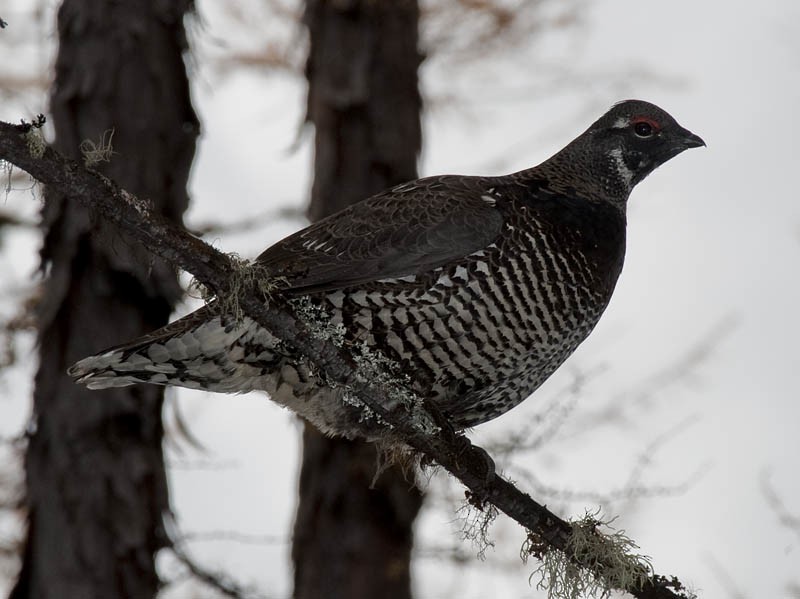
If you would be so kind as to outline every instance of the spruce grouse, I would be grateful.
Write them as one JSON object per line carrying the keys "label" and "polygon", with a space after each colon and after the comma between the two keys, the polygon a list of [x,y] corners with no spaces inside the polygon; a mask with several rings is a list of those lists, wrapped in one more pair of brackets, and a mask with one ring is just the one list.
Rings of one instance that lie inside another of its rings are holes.
{"label": "spruce grouse", "polygon": [[[629,100],[617,104],[560,152],[536,167],[500,177],[442,175],[420,179],[391,188],[297,232],[267,249],[257,260],[276,279],[280,293],[342,333],[347,341],[361,345],[406,375],[416,393],[433,401],[456,428],[470,427],[499,416],[524,400],[546,380],[591,332],[609,302],[622,267],[625,250],[626,204],[631,190],[654,169],[685,150],[705,145],[702,139],[683,128],[665,111],[645,101]],[[329,434],[375,437],[359,409],[344,400],[344,390],[326,387],[302,357],[293,354],[269,332],[245,316],[238,321],[212,303],[145,337],[79,361],[68,373],[93,390],[142,382],[228,392],[264,391]]]}

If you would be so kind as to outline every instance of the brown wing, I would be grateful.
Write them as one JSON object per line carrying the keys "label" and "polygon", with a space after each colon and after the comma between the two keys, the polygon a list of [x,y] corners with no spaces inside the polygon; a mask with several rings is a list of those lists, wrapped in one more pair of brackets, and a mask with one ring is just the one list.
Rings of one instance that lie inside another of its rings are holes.
{"label": "brown wing", "polygon": [[501,232],[503,219],[488,191],[490,179],[474,177],[442,176],[417,180],[385,191],[318,222],[276,243],[258,257],[257,262],[267,267],[272,276],[286,277],[288,290],[299,293],[337,289],[382,279],[396,278],[425,272],[466,256],[491,244]]}

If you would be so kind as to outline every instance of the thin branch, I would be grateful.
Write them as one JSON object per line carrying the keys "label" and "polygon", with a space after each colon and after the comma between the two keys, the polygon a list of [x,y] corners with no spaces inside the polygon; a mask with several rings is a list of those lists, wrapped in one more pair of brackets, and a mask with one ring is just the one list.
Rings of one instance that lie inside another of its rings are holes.
{"label": "thin branch", "polygon": [[[258,288],[259,279],[268,274],[254,271],[252,277],[241,277],[242,264],[201,241],[151,211],[148,204],[118,187],[114,182],[74,161],[68,159],[44,144],[37,128],[43,124],[43,116],[34,124],[13,125],[0,122],[0,158],[18,166],[43,183],[80,202],[100,216],[114,223],[144,246],[168,261],[185,269],[220,298],[236,302],[239,309],[309,360],[331,384],[341,386],[391,428],[391,434],[433,462],[437,462],[465,485],[471,502],[477,507],[495,506],[527,529],[529,554],[544,558],[557,550],[574,564],[593,573],[599,580],[609,580],[608,575],[619,568],[603,551],[614,551],[612,540],[584,527],[578,528],[554,514],[496,473],[486,452],[455,432],[434,406],[413,402],[392,402],[394,407],[387,409],[382,398],[410,395],[401,383],[377,376],[350,354],[349,350],[319,336],[294,314],[292,307],[280,296],[267,297]],[[608,583],[641,599],[688,597],[680,580],[656,575],[648,576],[641,567],[631,581],[623,584],[618,577]],[[592,551],[576,543],[579,531],[582,539],[592,536]]]}
{"label": "thin branch", "polygon": [[187,542],[231,542],[239,544],[256,545],[287,545],[292,539],[284,535],[260,535],[243,533],[234,531],[221,530],[215,531],[191,532],[184,533],[174,541],[182,543]]}
{"label": "thin branch", "polygon": [[761,481],[762,491],[770,507],[783,527],[791,532],[800,539],[800,514],[795,514],[790,511],[772,484],[770,478],[769,472],[764,472],[761,477]]}
{"label": "thin branch", "polygon": [[748,596],[742,591],[732,575],[726,567],[712,555],[707,555],[705,560],[708,565],[717,579],[720,585],[724,587],[726,596],[732,599],[748,599]]}
{"label": "thin branch", "polygon": [[193,577],[210,587],[214,589],[224,596],[233,599],[265,599],[265,596],[254,590],[246,588],[232,580],[223,573],[206,569],[198,564],[179,548],[173,547],[171,550],[180,563],[184,565],[189,571]]}

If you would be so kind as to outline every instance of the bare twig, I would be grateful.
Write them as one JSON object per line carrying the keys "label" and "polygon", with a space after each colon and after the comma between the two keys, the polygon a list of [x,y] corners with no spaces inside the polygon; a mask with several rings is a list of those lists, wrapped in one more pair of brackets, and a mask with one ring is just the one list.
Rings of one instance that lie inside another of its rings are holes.
{"label": "bare twig", "polygon": [[[188,271],[219,297],[226,298],[238,292],[237,305],[242,311],[306,358],[332,383],[347,388],[350,396],[368,408],[382,421],[391,426],[391,433],[431,461],[438,463],[461,481],[468,490],[470,500],[476,507],[495,506],[526,528],[532,555],[543,557],[553,551],[559,552],[574,565],[641,599],[688,597],[680,580],[651,574],[638,565],[624,584],[620,582],[614,542],[580,524],[578,528],[554,514],[493,471],[487,462],[487,453],[454,431],[434,406],[394,402],[391,410],[384,405],[383,397],[410,394],[400,382],[375,375],[374,366],[361,363],[349,350],[317,335],[294,312],[293,308],[279,296],[266,299],[256,275],[242,282],[241,265],[150,210],[149,206],[98,173],[64,157],[49,147],[29,142],[33,131],[43,123],[41,119],[35,124],[12,125],[0,122],[0,157],[27,171],[35,178],[92,209],[96,215],[114,223],[156,254]],[[575,542],[579,527],[582,539],[592,539],[592,544]]]}
{"label": "bare twig", "polygon": [[256,545],[287,545],[291,540],[289,537],[281,535],[261,535],[249,534],[232,531],[219,530],[221,531],[188,532],[184,533],[174,541],[178,542],[231,542],[239,544]]}
{"label": "bare twig", "polygon": [[724,565],[711,555],[707,555],[705,559],[721,586],[723,586],[727,597],[731,599],[748,599],[748,595],[743,592],[734,578]]}
{"label": "bare twig", "polygon": [[224,596],[233,599],[265,599],[265,596],[253,589],[247,588],[232,580],[223,573],[207,569],[199,565],[178,547],[173,547],[171,550],[180,563],[184,565],[195,578],[218,592]]}
{"label": "bare twig", "polygon": [[769,473],[764,471],[761,478],[762,491],[772,510],[778,518],[781,525],[795,535],[800,539],[800,514],[793,513],[789,510],[780,496],[771,483]]}

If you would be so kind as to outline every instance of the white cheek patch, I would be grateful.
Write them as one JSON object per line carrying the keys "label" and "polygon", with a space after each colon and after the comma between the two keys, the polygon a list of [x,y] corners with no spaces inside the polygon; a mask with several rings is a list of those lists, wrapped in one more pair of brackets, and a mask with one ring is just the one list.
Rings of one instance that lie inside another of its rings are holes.
{"label": "white cheek patch", "polygon": [[618,148],[609,151],[609,156],[611,156],[613,164],[618,175],[624,182],[628,188],[630,188],[634,174],[632,170],[628,167],[623,158],[622,150]]}

